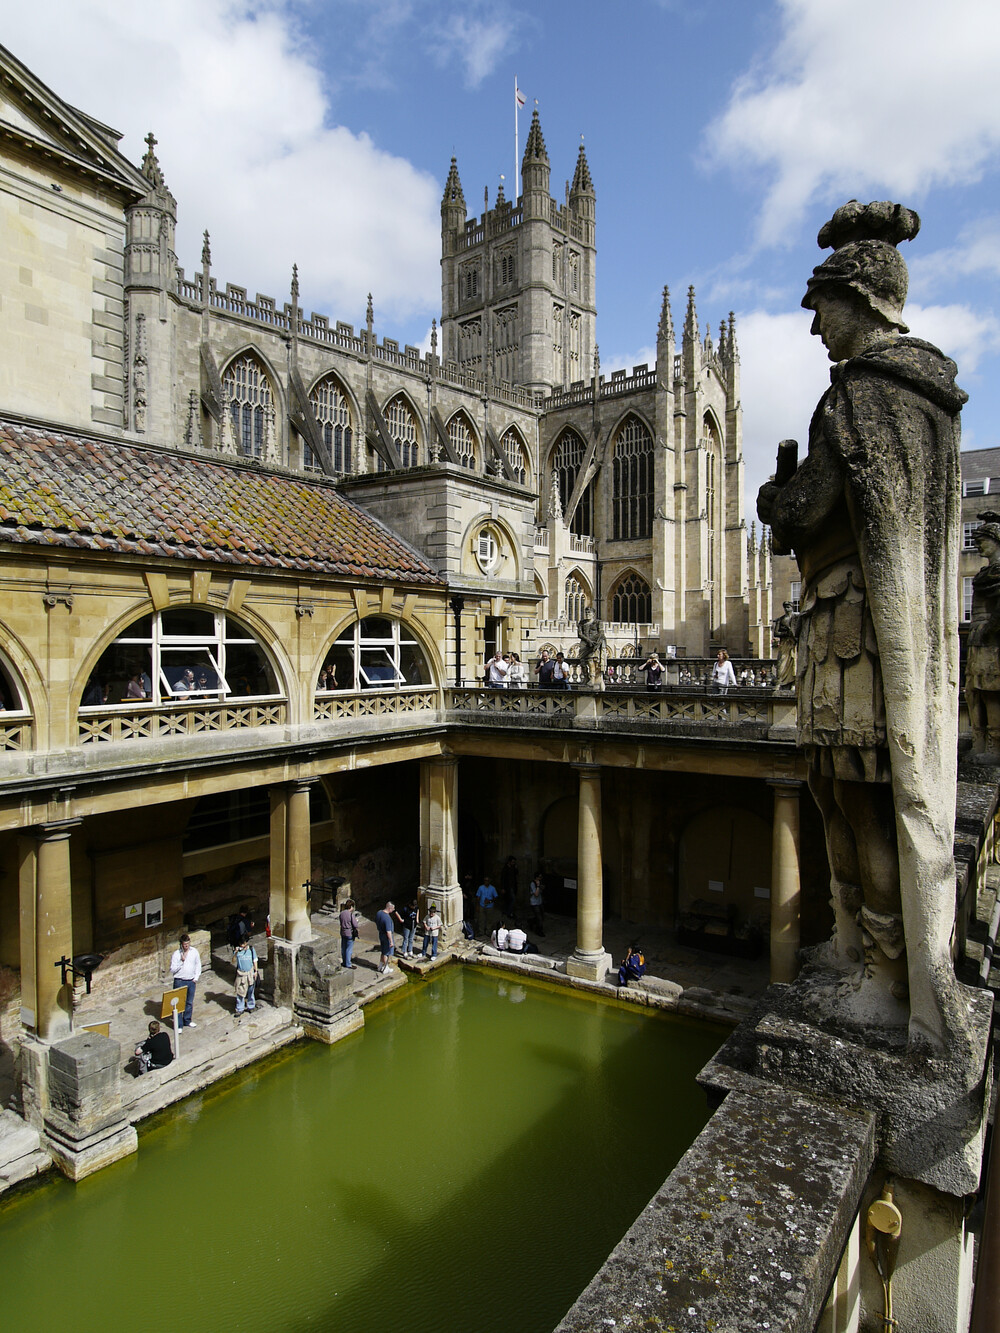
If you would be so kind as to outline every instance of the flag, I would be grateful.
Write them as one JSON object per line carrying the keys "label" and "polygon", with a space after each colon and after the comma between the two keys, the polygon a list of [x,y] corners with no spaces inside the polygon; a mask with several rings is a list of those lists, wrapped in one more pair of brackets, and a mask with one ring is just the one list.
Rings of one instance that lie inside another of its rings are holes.
{"label": "flag", "polygon": [[515,86],[515,95],[516,105],[518,109],[523,109],[526,102],[525,96],[521,90]]}

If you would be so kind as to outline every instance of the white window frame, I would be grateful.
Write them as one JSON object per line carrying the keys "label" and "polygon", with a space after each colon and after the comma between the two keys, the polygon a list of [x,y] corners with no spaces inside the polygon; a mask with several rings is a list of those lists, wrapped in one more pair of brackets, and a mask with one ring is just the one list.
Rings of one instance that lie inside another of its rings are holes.
{"label": "white window frame", "polygon": [[969,479],[963,483],[963,496],[970,497],[976,497],[988,495],[990,492],[990,477],[980,479]]}
{"label": "white window frame", "polygon": [[474,540],[475,551],[477,562],[484,573],[492,571],[498,565],[500,557],[500,544],[494,531],[488,525],[479,530]]}
{"label": "white window frame", "polygon": [[962,549],[966,551],[972,551],[977,549],[977,545],[974,534],[981,525],[977,519],[973,521],[963,523],[963,536]]}
{"label": "white window frame", "polygon": [[[401,649],[414,648],[423,661],[424,668],[429,680],[433,679],[426,653],[417,639],[412,636],[404,622],[379,615],[374,615],[354,622],[343,630],[328,648],[327,657],[332,657],[337,649],[345,650],[353,665],[355,677],[350,683],[339,681],[336,692],[356,692],[361,689],[394,690],[409,688],[426,688],[426,684],[409,686],[401,668]],[[392,629],[389,635],[369,635],[361,632],[366,620],[387,620]],[[390,680],[371,675],[371,669],[375,664],[392,672]],[[377,664],[371,658],[380,655],[385,661]],[[324,694],[331,691],[317,691]]]}
{"label": "white window frame", "polygon": [[963,577],[962,582],[962,623],[970,623],[972,618],[973,590],[973,577]]}

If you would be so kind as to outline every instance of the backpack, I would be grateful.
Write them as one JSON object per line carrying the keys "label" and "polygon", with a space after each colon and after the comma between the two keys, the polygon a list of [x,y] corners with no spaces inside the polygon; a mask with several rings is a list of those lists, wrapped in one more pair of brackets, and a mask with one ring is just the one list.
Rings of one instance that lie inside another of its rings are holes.
{"label": "backpack", "polygon": [[245,928],[242,918],[238,913],[231,917],[228,925],[226,938],[229,945],[235,948],[239,946],[243,939],[247,937],[248,933]]}

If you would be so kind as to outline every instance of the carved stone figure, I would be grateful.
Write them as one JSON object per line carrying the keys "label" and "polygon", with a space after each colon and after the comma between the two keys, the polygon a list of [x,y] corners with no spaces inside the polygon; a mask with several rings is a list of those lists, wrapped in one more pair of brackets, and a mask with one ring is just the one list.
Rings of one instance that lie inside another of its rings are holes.
{"label": "carved stone figure", "polygon": [[797,646],[800,618],[792,609],[792,603],[783,602],[784,614],[772,622],[772,638],[777,646],[777,663],[774,693],[778,694],[781,690],[794,687],[796,678]]}
{"label": "carved stone figure", "polygon": [[835,253],[813,271],[802,305],[816,312],[811,331],[820,335],[834,364],[830,386],[811,419],[808,457],[782,486],[770,481],[758,493],[758,515],[796,555],[802,576],[798,649],[798,739],[808,755],[810,787],[823,816],[832,880],[835,932],[812,962],[846,974],[834,988],[838,1020],[862,1028],[908,1027],[910,1044],[942,1050],[961,1025],[949,946],[954,917],[953,839],[957,753],[957,539],[960,510],[957,419],[967,396],[955,385],[956,365],[932,345],[902,336],[908,272],[895,246],[919,231],[918,215],[896,204],[849,202],[822,228],[817,241]]}
{"label": "carved stone figure", "polygon": [[600,682],[602,678],[602,668],[603,654],[606,648],[606,636],[593,608],[588,606],[578,624],[578,632],[580,641],[579,656],[580,665],[587,673],[586,678],[592,682]]}
{"label": "carved stone figure", "polygon": [[966,669],[965,694],[973,736],[971,762],[986,765],[1000,765],[1000,515],[989,513],[981,516],[985,520],[974,534],[976,545],[988,562],[974,575],[971,623],[967,642],[968,650]]}

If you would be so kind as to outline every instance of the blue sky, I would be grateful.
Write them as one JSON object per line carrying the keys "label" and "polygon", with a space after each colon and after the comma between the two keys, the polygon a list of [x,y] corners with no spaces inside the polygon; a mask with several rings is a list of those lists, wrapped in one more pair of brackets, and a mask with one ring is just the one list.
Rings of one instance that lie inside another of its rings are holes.
{"label": "blue sky", "polygon": [[283,299],[293,261],[299,264],[303,304],[336,319],[362,323],[366,292],[373,291],[378,333],[422,345],[439,306],[439,202],[450,157],[456,155],[469,209],[482,209],[483,188],[513,177],[513,83],[515,72],[530,109],[537,98],[557,196],[572,173],[582,132],[598,196],[598,337],[604,370],[651,360],[663,284],[669,283],[679,324],[689,283],[695,284],[702,330],[735,310],[741,351],[748,502],[771,467],[777,438],[806,436],[810,411],[827,378],[826,358],[798,304],[811,267],[821,259],[814,236],[835,207],[849,197],[898,199],[920,211],[924,229],[903,251],[911,267],[910,325],[956,358],[970,402],[964,414],[964,447],[994,446],[1000,394],[1000,9],[984,0],[838,0],[617,0],[510,0],[172,0],[124,5],[118,0],[0,0],[2,42],[66,99],[124,131],[123,149],[138,162],[149,127],[179,206],[178,259],[190,274],[199,266],[202,229],[211,230],[215,276]]}

